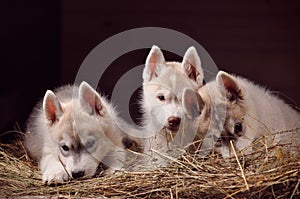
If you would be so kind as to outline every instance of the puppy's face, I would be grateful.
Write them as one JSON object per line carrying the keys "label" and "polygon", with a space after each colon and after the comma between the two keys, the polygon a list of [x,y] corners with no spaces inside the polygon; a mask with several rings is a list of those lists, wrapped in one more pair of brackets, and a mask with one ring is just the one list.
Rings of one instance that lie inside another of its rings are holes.
{"label": "puppy's face", "polygon": [[246,109],[244,106],[242,101],[230,102],[232,101],[227,101],[226,106],[226,115],[225,119],[224,126],[221,132],[220,137],[217,141],[216,145],[215,146],[217,149],[219,146],[221,152],[224,157],[228,157],[232,155],[231,150],[230,141],[232,141],[237,150],[241,150],[249,144],[247,141],[246,132],[247,125],[246,127],[244,120],[246,113]]}
{"label": "puppy's face", "polygon": [[[94,175],[99,164],[104,158],[110,148],[111,143],[109,139],[105,136],[106,126],[101,127],[100,123],[96,118],[85,113],[76,114],[73,110],[68,107],[64,107],[64,113],[57,124],[54,124],[51,130],[52,140],[55,144],[55,148],[59,151],[59,159],[67,172],[73,178],[89,178]],[[71,104],[67,104],[67,106],[74,106]]]}
{"label": "puppy's face", "polygon": [[90,86],[84,83],[79,88],[79,99],[74,99],[66,103],[62,103],[55,97],[54,93],[46,95],[44,102],[44,108],[49,124],[49,129],[52,143],[50,148],[54,151],[53,153],[58,154],[58,158],[65,170],[71,178],[89,178],[94,175],[100,162],[104,159],[108,152],[118,140],[110,140],[117,136],[121,141],[121,138],[116,129],[118,129],[114,123],[110,113],[109,114],[110,108]]}
{"label": "puppy's face", "polygon": [[250,144],[252,140],[247,137],[247,128],[245,121],[247,110],[245,103],[244,92],[243,86],[232,76],[223,72],[219,72],[216,78],[216,81],[210,82],[198,90],[200,102],[201,112],[197,118],[199,123],[198,133],[212,139],[213,145],[207,147],[213,148],[216,152],[220,152],[225,157],[229,157],[231,152],[230,140],[239,151]]}
{"label": "puppy's face", "polygon": [[245,103],[244,90],[242,86],[235,78],[224,72],[220,72],[217,76],[216,81],[210,82],[202,87],[195,94],[192,90],[188,91],[185,91],[183,98],[183,106],[185,114],[194,124],[198,124],[197,130],[198,128],[197,138],[204,138],[204,148],[210,148],[221,153],[225,157],[229,157],[231,152],[230,140],[232,141],[235,147],[240,150],[248,146],[252,141],[247,134],[247,127],[245,121],[247,110]]}
{"label": "puppy's face", "polygon": [[145,103],[144,106],[147,110],[147,113],[150,114],[150,118],[152,123],[156,124],[158,130],[163,129],[167,129],[171,131],[176,132],[179,128],[181,120],[182,115],[181,100],[180,96],[174,92],[166,85],[153,83],[154,84],[144,85],[144,99]]}
{"label": "puppy's face", "polygon": [[181,99],[184,88],[196,88],[203,85],[203,72],[201,66],[201,62],[196,50],[194,47],[190,47],[186,52],[181,63],[179,62],[166,62],[162,52],[157,46],[153,46],[146,60],[145,67],[143,73],[143,81],[144,101],[143,105],[152,123],[156,126],[156,130],[159,131],[166,128],[168,131],[175,132],[179,130],[183,114],[181,106]]}

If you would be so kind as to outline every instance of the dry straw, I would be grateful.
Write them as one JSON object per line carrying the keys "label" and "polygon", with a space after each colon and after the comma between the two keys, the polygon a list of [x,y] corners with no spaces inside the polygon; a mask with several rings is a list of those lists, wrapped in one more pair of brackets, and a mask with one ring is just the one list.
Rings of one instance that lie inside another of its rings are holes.
{"label": "dry straw", "polygon": [[47,186],[42,183],[40,174],[36,165],[32,163],[25,151],[21,141],[11,144],[0,144],[0,197],[19,197],[30,198],[34,197],[41,198],[45,197],[64,198],[78,198],[82,197],[87,198],[142,198],[299,198],[300,192],[300,160],[288,153],[285,146],[269,146],[261,139],[256,142],[257,149],[253,154],[245,156],[234,150],[234,155],[232,158],[224,159],[214,154],[201,158],[193,154],[185,154],[167,167],[157,169],[150,171],[128,172],[119,172],[112,176],[100,176],[87,180],[75,180],[63,184]]}

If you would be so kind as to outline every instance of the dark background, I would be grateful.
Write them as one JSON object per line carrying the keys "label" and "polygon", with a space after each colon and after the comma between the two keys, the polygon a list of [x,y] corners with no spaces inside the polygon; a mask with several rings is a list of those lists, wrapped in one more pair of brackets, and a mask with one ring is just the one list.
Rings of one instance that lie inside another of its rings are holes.
{"label": "dark background", "polygon": [[[123,1],[118,2],[93,0],[85,1],[63,0],[37,1],[6,1],[1,3],[1,29],[0,34],[1,42],[0,115],[0,133],[16,129],[18,125],[24,131],[24,123],[36,102],[42,97],[47,89],[52,89],[63,84],[72,83],[83,60],[93,48],[106,39],[122,31],[134,28],[150,26],[174,29],[193,38],[205,48],[220,69],[239,74],[286,95],[285,99],[290,98],[290,103],[300,105],[300,88],[299,81],[300,61],[299,57],[300,53],[300,4],[296,1],[261,0],[249,1],[230,0],[224,1]],[[149,51],[146,50],[130,53],[116,61],[113,68],[119,65],[129,68],[135,65],[143,64]],[[109,95],[114,81],[105,83],[101,91]],[[111,74],[111,78],[117,79],[121,74]],[[167,54],[165,59],[170,60],[175,58]]]}

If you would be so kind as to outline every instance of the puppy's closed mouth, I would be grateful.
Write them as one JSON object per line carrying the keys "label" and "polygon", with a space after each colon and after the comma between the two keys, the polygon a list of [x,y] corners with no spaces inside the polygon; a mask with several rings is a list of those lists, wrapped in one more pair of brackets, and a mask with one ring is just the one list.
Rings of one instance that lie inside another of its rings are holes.
{"label": "puppy's closed mouth", "polygon": [[179,130],[179,126],[177,127],[166,126],[165,128],[169,130],[169,131],[176,132]]}

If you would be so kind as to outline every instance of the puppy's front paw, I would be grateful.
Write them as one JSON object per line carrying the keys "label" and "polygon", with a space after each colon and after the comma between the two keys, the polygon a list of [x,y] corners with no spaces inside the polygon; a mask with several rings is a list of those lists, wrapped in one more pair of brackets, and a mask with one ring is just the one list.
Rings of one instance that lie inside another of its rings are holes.
{"label": "puppy's front paw", "polygon": [[64,168],[60,165],[56,164],[57,165],[48,165],[47,168],[45,168],[42,174],[42,181],[46,184],[56,183],[60,183],[65,182],[71,180],[71,179],[69,175]]}
{"label": "puppy's front paw", "polygon": [[116,173],[116,170],[112,168],[109,168],[103,171],[103,175],[112,175]]}

